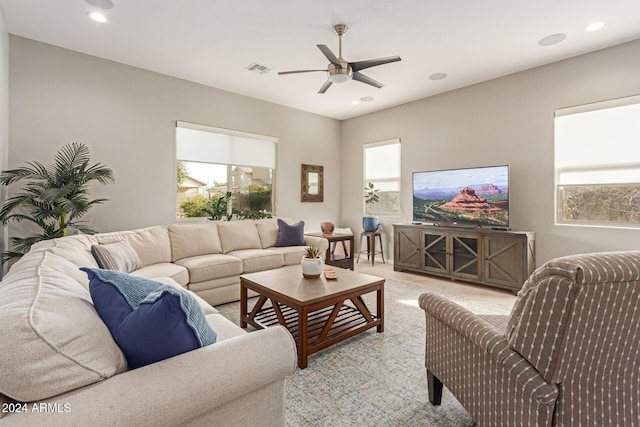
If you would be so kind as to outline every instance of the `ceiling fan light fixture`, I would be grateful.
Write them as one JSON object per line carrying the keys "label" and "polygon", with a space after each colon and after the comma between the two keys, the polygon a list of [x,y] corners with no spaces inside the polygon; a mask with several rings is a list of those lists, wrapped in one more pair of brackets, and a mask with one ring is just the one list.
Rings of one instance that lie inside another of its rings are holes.
{"label": "ceiling fan light fixture", "polygon": [[329,80],[333,83],[339,84],[344,83],[350,80],[351,80],[351,76],[347,74],[334,74],[329,76]]}
{"label": "ceiling fan light fixture", "polygon": [[334,64],[329,64],[328,71],[328,79],[333,83],[339,84],[344,83],[352,79],[352,71],[350,66],[346,63],[342,63],[340,67]]}

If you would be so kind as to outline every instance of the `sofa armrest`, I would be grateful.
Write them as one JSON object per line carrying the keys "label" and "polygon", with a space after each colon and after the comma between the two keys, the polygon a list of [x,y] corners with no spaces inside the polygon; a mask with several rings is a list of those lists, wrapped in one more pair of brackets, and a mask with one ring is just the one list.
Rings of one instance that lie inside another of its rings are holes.
{"label": "sofa armrest", "polygon": [[146,366],[117,375],[101,382],[54,397],[40,403],[57,404],[58,412],[39,412],[15,413],[1,419],[13,425],[79,425],[89,423],[93,425],[131,425],[144,426],[177,425],[198,417],[243,395],[278,381],[295,372],[297,365],[296,343],[290,333],[282,326],[257,331],[230,339]]}
{"label": "sofa armrest", "polygon": [[327,238],[321,237],[311,236],[305,235],[304,238],[304,242],[306,246],[315,246],[319,248],[322,254],[325,254],[327,250],[329,247],[329,242]]}
{"label": "sofa armrest", "polygon": [[[469,355],[467,360],[470,369],[477,369],[477,366],[484,366],[482,361],[470,355],[479,354],[481,358],[490,359],[506,371],[513,382],[518,384],[521,388],[527,390],[543,405],[553,405],[557,397],[558,391],[555,385],[547,383],[533,366],[521,355],[510,347],[503,331],[499,331],[496,327],[481,317],[454,302],[436,294],[426,293],[419,296],[419,306],[425,311],[427,324],[426,360],[430,359],[430,352],[438,352],[430,344],[430,338],[437,340],[443,339],[451,343],[456,342],[467,348],[457,348],[461,353]],[[454,364],[458,362],[448,357],[438,354],[433,356],[443,365]],[[430,331],[437,331],[438,338],[430,337]],[[446,384],[447,378],[438,378]],[[461,367],[446,367],[454,370]],[[432,370],[428,365],[427,369]]]}

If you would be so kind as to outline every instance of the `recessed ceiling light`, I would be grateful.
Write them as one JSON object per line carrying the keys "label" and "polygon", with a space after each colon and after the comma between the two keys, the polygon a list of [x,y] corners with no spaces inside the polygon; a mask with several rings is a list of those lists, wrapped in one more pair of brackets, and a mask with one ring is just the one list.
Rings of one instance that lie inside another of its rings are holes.
{"label": "recessed ceiling light", "polygon": [[93,11],[95,12],[89,12],[88,15],[91,19],[95,21],[100,23],[104,23],[107,22],[107,19],[102,13]]}
{"label": "recessed ceiling light", "polygon": [[356,100],[354,100],[350,103],[353,105],[359,105],[360,101]]}
{"label": "recessed ceiling light", "polygon": [[430,81],[431,80],[435,80],[433,81],[440,80],[441,80],[447,77],[447,74],[445,73],[435,73],[429,76]]}
{"label": "recessed ceiling light", "polygon": [[585,27],[585,31],[587,31],[589,32],[598,30],[604,27],[606,23],[607,22],[601,21],[597,21],[599,22],[594,22]]}
{"label": "recessed ceiling light", "polygon": [[374,99],[374,97],[370,96],[364,96],[360,98],[360,101],[365,102],[372,102]]}
{"label": "recessed ceiling light", "polygon": [[541,46],[549,46],[557,44],[565,40],[567,36],[563,33],[555,33],[557,34],[552,34],[545,37],[539,40],[538,44]]}
{"label": "recessed ceiling light", "polygon": [[105,10],[111,9],[115,6],[111,0],[84,0],[86,3],[92,6]]}

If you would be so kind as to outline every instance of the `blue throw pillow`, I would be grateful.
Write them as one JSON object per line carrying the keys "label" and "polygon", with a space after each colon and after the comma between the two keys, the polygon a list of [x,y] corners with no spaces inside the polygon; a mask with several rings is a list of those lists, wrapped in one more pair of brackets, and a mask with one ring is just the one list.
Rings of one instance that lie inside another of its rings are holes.
{"label": "blue throw pillow", "polygon": [[304,246],[304,221],[300,221],[296,223],[290,225],[281,219],[277,218],[279,231],[278,234],[278,238],[275,247],[295,246]]}
{"label": "blue throw pillow", "polygon": [[190,294],[170,285],[116,271],[90,268],[80,268],[88,274],[90,281],[90,293],[96,309],[124,354],[130,369],[133,369],[184,353],[216,342],[217,334],[208,323],[201,307],[196,299]]}

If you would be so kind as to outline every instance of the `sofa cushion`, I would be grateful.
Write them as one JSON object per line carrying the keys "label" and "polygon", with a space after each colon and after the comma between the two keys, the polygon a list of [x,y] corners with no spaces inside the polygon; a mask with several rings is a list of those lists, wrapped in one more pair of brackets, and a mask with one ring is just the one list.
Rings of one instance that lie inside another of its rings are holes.
{"label": "sofa cushion", "polygon": [[[210,314],[216,314],[220,312],[208,303],[194,292],[189,291],[196,299],[199,303],[205,315],[206,316]],[[176,281],[168,277],[156,277],[152,279],[163,284],[170,285],[178,288],[179,289],[184,290],[184,287],[176,282]],[[214,327],[214,330],[218,331]]]}
{"label": "sofa cushion", "polygon": [[287,247],[273,247],[268,250],[275,251],[281,253],[283,257],[284,266],[300,264],[304,255],[305,246],[289,246]]}
{"label": "sofa cushion", "polygon": [[207,321],[198,301],[188,292],[170,285],[116,271],[99,269],[81,268],[89,275],[91,296],[98,312],[126,357],[130,368],[133,369],[190,351],[216,342],[216,334]]}
{"label": "sofa cushion", "polygon": [[138,269],[142,267],[142,261],[131,245],[127,240],[104,244],[91,245],[91,251],[100,268],[119,271],[127,273]]}
{"label": "sofa cushion", "polygon": [[184,258],[201,255],[214,254],[222,253],[222,248],[218,232],[218,228],[216,222],[209,222],[205,223],[170,224],[168,228],[171,243],[172,259],[174,261]]}
{"label": "sofa cushion", "polygon": [[242,260],[242,272],[247,273],[271,269],[281,267],[284,265],[283,255],[279,252],[268,249],[246,249],[229,252],[231,253],[227,254],[236,257]]}
{"label": "sofa cushion", "polygon": [[162,226],[155,226],[136,230],[97,234],[93,236],[100,244],[109,243],[125,239],[129,241],[141,259],[143,266],[164,262],[171,262],[171,245],[167,228]]}
{"label": "sofa cushion", "polygon": [[275,246],[279,247],[292,246],[304,246],[304,221],[300,221],[293,224],[289,224],[281,219],[277,219],[279,231],[277,241]]}
{"label": "sofa cushion", "polygon": [[47,262],[48,262],[55,266],[56,271],[60,272],[66,275],[70,278],[74,280],[78,283],[84,288],[88,291],[89,289],[89,281],[87,275],[83,272],[73,263],[66,258],[56,254],[50,251],[47,256]]}
{"label": "sofa cushion", "polygon": [[63,272],[67,267],[59,262],[59,258],[45,251],[36,251],[25,255],[11,270],[2,283],[0,295],[0,351],[0,392],[17,400],[28,402],[40,400],[98,382],[126,370],[127,365],[123,354],[114,341],[108,329],[101,320],[92,303],[89,291]]}
{"label": "sofa cushion", "polygon": [[86,235],[73,235],[60,238],[47,240],[36,243],[31,247],[30,252],[35,252],[44,250],[61,256],[68,260],[78,267],[86,266],[97,267],[98,265],[95,259],[91,253],[91,245],[98,243],[94,236]]}
{"label": "sofa cushion", "polygon": [[278,238],[278,224],[276,218],[266,218],[264,219],[255,220],[255,224],[260,238],[261,244],[263,249],[269,248],[275,246]]}
{"label": "sofa cushion", "polygon": [[[279,230],[277,218],[267,218],[255,220],[256,227],[258,231],[262,246],[263,249],[270,248],[275,246],[278,239]],[[279,218],[284,221],[288,224],[292,224],[294,220],[288,217]]]}
{"label": "sofa cushion", "polygon": [[152,279],[159,277],[169,277],[182,286],[186,286],[189,282],[189,274],[186,268],[178,264],[166,262],[154,264],[145,266],[138,270],[131,272],[132,275]]}
{"label": "sofa cushion", "polygon": [[232,251],[242,249],[259,249],[262,247],[259,235],[254,220],[241,220],[239,221],[234,221],[218,222],[218,230],[222,248],[222,252],[226,254]]}
{"label": "sofa cushion", "polygon": [[186,258],[176,261],[176,264],[181,266],[188,271],[189,279],[189,283],[196,283],[204,281],[238,275],[242,273],[242,260],[233,256],[221,254],[216,254],[212,255],[204,255]]}

